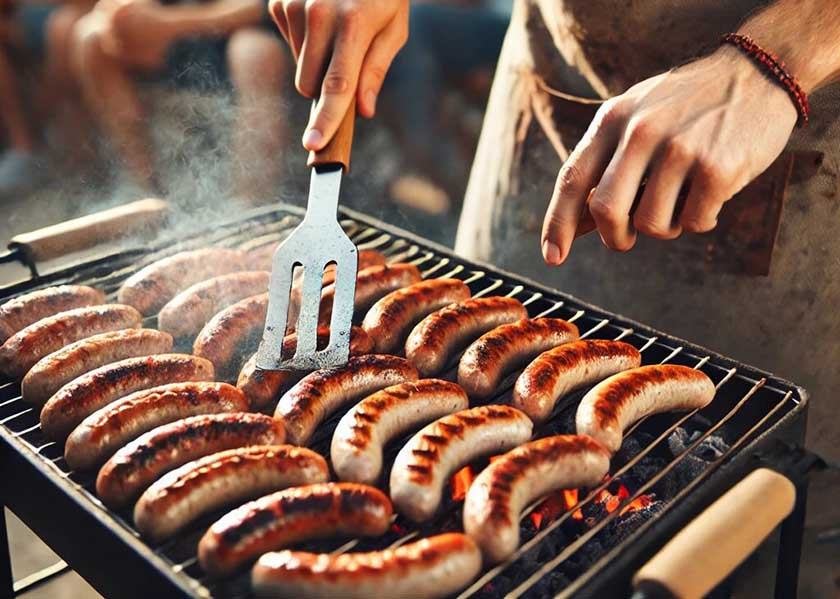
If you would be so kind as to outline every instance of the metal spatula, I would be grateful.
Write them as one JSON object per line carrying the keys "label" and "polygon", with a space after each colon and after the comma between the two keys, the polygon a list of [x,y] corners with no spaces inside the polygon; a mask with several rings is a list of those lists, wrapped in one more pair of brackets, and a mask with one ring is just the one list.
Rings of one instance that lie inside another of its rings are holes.
{"label": "metal spatula", "polygon": [[[312,370],[345,364],[348,359],[358,261],[357,249],[338,223],[337,210],[342,173],[348,169],[355,117],[355,101],[328,145],[318,152],[310,153],[307,163],[312,169],[307,211],[302,222],[278,248],[273,258],[269,290],[269,302],[263,337],[256,358],[257,367],[266,370]],[[325,349],[317,349],[317,330],[321,305],[321,292],[324,270],[330,263],[335,265],[335,290],[330,322],[330,337]],[[296,266],[302,267],[302,289],[299,314],[296,326],[297,342],[295,354],[291,357],[282,356],[282,342],[287,329],[291,289]]]}

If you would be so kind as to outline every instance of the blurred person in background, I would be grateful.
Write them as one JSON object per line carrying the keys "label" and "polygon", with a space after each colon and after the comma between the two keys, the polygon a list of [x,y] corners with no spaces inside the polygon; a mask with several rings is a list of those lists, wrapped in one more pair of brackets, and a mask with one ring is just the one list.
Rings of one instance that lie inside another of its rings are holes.
{"label": "blurred person in background", "polygon": [[[455,88],[478,101],[482,111],[509,19],[511,0],[427,0],[411,4],[408,40],[394,60],[384,85],[381,100],[382,112],[405,154],[404,171],[392,181],[389,187],[389,196],[400,205],[437,215],[448,213],[463,194],[465,183],[464,165],[468,164],[466,157],[459,154],[459,141],[456,132],[458,118],[444,119],[441,108],[447,92]],[[472,146],[465,154],[472,154]]]}
{"label": "blurred person in background", "polygon": [[135,182],[147,190],[159,193],[165,191],[155,167],[155,155],[149,133],[147,108],[141,100],[138,86],[145,81],[206,92],[216,92],[230,86],[233,90],[237,107],[232,138],[232,194],[240,198],[256,199],[267,193],[276,178],[283,137],[281,98],[287,61],[280,40],[268,24],[264,0],[208,0],[204,2],[141,0],[100,0],[92,12],[79,23],[74,36],[74,64],[88,105]]}
{"label": "blurred person in background", "polygon": [[0,199],[32,190],[45,180],[44,130],[52,115],[57,117],[59,143],[63,144],[72,139],[78,144],[85,119],[69,60],[71,36],[74,25],[93,5],[93,0],[56,0],[52,2],[25,0],[0,0],[0,131],[5,135],[6,149],[0,156]]}

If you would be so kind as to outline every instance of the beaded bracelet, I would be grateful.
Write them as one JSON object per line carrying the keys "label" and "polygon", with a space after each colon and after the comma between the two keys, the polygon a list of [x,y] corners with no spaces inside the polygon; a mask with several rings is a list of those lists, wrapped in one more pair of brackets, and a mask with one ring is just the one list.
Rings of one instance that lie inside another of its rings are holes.
{"label": "beaded bracelet", "polygon": [[796,78],[788,71],[784,63],[774,54],[762,48],[753,39],[746,35],[734,33],[729,33],[723,36],[721,43],[726,44],[731,44],[743,52],[785,89],[793,102],[799,115],[798,126],[806,126],[809,121],[810,106],[806,95]]}

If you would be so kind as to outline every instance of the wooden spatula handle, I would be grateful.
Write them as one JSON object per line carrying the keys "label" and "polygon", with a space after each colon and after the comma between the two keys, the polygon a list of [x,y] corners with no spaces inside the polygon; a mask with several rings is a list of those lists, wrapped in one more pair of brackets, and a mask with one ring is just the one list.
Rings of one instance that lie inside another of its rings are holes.
{"label": "wooden spatula handle", "polygon": [[356,113],[356,102],[354,97],[335,134],[327,145],[317,152],[310,152],[307,164],[311,167],[318,166],[341,165],[345,172],[349,171],[351,151]]}
{"label": "wooden spatula handle", "polygon": [[636,574],[633,581],[636,588],[654,585],[667,590],[671,596],[681,599],[701,599],[748,557],[758,546],[793,509],[796,497],[795,487],[787,477],[767,468],[761,468],[752,472],[713,503],[675,536],[648,562]]}

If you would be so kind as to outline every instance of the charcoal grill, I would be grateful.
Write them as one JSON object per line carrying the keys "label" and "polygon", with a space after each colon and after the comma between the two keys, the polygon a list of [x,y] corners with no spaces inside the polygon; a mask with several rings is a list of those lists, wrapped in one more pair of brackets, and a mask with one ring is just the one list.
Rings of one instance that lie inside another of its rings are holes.
{"label": "charcoal grill", "polygon": [[[509,295],[524,301],[531,316],[548,315],[575,321],[584,338],[623,339],[641,350],[644,364],[671,362],[704,370],[717,385],[717,399],[699,413],[659,415],[636,424],[624,439],[635,439],[640,451],[628,458],[614,460],[609,480],[579,499],[579,504],[539,529],[524,527],[523,545],[510,562],[487,570],[458,597],[527,596],[629,596],[631,574],[693,517],[754,467],[765,462],[796,476],[800,456],[790,448],[803,442],[808,394],[794,384],[518,276],[455,256],[447,249],[353,211],[342,210],[342,224],[358,246],[377,248],[394,260],[415,262],[426,277],[456,277],[466,281],[474,295]],[[133,526],[129,512],[113,512],[102,505],[93,492],[95,474],[71,472],[62,456],[62,447],[43,437],[35,411],[21,400],[18,382],[0,379],[0,499],[103,595],[124,597],[249,597],[251,593],[246,574],[219,582],[208,579],[197,564],[195,550],[198,538],[214,518],[205,518],[176,539],[157,546],[147,546]],[[167,239],[143,248],[122,251],[0,289],[0,301],[42,286],[80,282],[102,288],[112,297],[122,281],[145,264],[178,251],[214,244],[241,247],[283,237],[301,216],[298,208],[285,206],[259,210],[185,238]],[[622,507],[649,493],[690,460],[696,463],[696,452],[714,435],[724,442],[725,450],[703,464],[687,483],[669,497],[660,498],[659,509],[637,525],[623,527],[622,534],[586,562],[581,557],[624,517],[621,509],[603,514],[568,534],[574,511],[592,508],[600,491],[617,481],[633,479],[632,493],[620,503]],[[337,552],[392,547],[429,534],[459,529],[460,503],[448,498],[439,518],[419,528],[400,518],[383,538],[310,543],[306,549]],[[776,591],[777,597],[795,597],[805,498],[805,482],[801,483],[795,510],[782,525]],[[580,393],[558,405],[551,420],[537,430],[539,435],[570,432],[569,422]],[[11,580],[4,525],[0,532],[0,593],[10,592]],[[337,416],[320,428],[312,446],[326,455]],[[682,451],[667,452],[669,440],[678,430],[694,432]],[[661,465],[652,473],[639,477],[641,465],[655,456]],[[509,376],[495,400],[504,401],[514,380]],[[401,442],[391,445],[392,460]]]}

